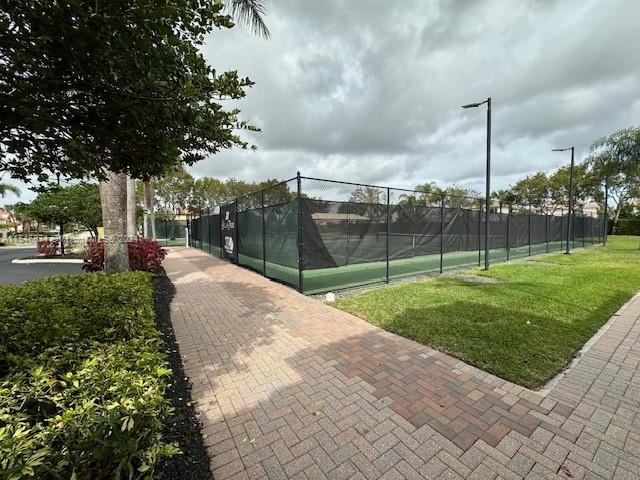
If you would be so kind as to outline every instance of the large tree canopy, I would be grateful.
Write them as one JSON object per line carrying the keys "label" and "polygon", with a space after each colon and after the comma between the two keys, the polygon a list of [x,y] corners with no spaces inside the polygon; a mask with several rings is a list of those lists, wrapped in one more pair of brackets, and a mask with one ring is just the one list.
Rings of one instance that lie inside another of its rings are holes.
{"label": "large tree canopy", "polygon": [[224,108],[219,100],[242,98],[252,81],[238,77],[236,71],[219,73],[207,64],[198,49],[206,35],[216,28],[227,28],[234,25],[219,1],[199,0],[109,0],[14,0],[2,2],[0,10],[0,118],[0,168],[23,180],[37,174],[42,181],[51,172],[59,172],[68,177],[103,176],[106,171],[125,172],[139,179],[161,174],[179,159],[187,165],[225,148],[248,145],[237,136],[236,129],[255,129],[237,118],[238,110]]}

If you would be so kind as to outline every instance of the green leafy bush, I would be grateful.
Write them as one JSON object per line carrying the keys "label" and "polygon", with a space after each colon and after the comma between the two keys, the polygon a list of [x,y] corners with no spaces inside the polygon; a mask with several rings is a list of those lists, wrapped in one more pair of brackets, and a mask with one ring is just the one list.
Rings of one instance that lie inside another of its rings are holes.
{"label": "green leafy bush", "polygon": [[[615,235],[640,235],[640,219],[631,218],[629,219],[619,219],[617,224],[615,227]],[[610,222],[610,231],[612,228],[612,222]]]}
{"label": "green leafy bush", "polygon": [[163,420],[171,411],[164,397],[167,377],[171,374],[162,351],[162,341],[155,327],[150,276],[139,271],[116,275],[80,275],[58,276],[25,283],[23,287],[11,286],[0,287],[0,334],[4,340],[0,349],[0,478],[76,479],[151,478],[155,464],[162,457],[177,453],[177,447],[164,443],[161,436]]}

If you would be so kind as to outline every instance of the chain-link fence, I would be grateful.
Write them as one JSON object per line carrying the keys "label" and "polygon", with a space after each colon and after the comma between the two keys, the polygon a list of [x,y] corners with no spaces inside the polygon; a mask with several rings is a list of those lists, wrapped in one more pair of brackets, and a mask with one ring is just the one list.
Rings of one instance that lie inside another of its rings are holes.
{"label": "chain-link fence", "polygon": [[185,246],[187,243],[187,219],[171,219],[156,218],[152,219],[151,215],[145,215],[143,229],[144,235],[148,237],[153,238],[162,246]]}
{"label": "chain-link fence", "polygon": [[485,201],[481,198],[460,197],[298,176],[206,211],[198,212],[191,220],[189,245],[257,271],[268,277],[293,286],[305,293],[318,293],[364,285],[409,276],[483,265],[487,240],[491,263],[567,249],[567,238],[570,248],[584,247],[603,242],[605,233],[604,215],[589,216],[575,208],[571,221],[566,208],[543,210],[521,205],[491,202],[489,217],[489,237],[485,237]]}

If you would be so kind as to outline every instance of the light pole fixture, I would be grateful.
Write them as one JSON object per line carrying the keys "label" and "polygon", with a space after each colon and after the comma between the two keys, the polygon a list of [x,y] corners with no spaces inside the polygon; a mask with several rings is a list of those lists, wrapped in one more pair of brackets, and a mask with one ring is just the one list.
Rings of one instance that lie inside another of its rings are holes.
{"label": "light pole fixture", "polygon": [[567,229],[567,238],[566,249],[565,254],[570,254],[570,242],[572,229],[573,217],[573,192],[574,170],[574,158],[575,148],[573,145],[572,147],[552,149],[552,151],[557,152],[571,151],[570,175],[569,188],[569,197]]}
{"label": "light pole fixture", "polygon": [[486,103],[487,107],[486,145],[486,182],[485,205],[485,227],[484,231],[485,239],[485,248],[484,269],[489,270],[489,237],[490,187],[490,169],[491,163],[490,159],[491,149],[491,96],[484,101],[475,103],[467,104],[462,106],[463,109],[476,108]]}

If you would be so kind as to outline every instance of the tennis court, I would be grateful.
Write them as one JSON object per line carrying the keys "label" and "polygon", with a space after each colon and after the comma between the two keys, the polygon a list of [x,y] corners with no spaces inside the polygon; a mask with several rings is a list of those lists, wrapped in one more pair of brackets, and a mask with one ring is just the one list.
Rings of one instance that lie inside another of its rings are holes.
{"label": "tennis court", "polygon": [[[484,228],[487,217],[483,209],[484,199],[453,197],[396,189],[302,177],[297,177],[195,215],[190,222],[190,245],[254,270],[268,277],[288,284],[308,294],[337,290],[418,275],[476,266],[484,264],[485,239]],[[590,246],[604,241],[604,218],[585,215],[576,210],[571,217],[562,207],[551,212],[520,205],[500,205],[490,210],[488,243],[490,264],[566,249],[568,237],[571,248]]]}
{"label": "tennis court", "polygon": [[145,217],[145,227],[146,235],[151,236],[162,246],[183,246],[187,244],[187,220],[154,219],[154,228],[152,228],[150,218]]}

